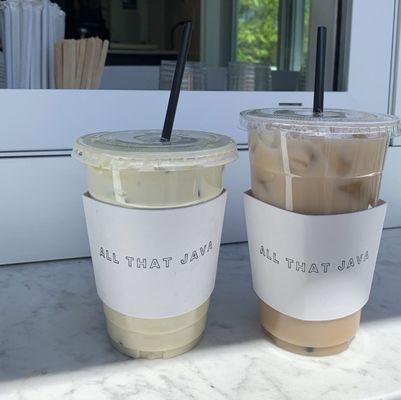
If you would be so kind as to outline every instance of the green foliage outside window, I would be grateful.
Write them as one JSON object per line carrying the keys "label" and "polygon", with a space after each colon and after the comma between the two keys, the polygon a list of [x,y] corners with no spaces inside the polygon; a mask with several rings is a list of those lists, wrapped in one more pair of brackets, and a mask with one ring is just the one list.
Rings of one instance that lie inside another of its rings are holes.
{"label": "green foliage outside window", "polygon": [[[237,48],[236,59],[240,62],[259,63],[268,64],[273,66],[277,65],[278,28],[279,0],[238,0],[237,25]],[[304,59],[306,59],[308,46],[310,5],[310,0],[305,0],[304,25],[304,44],[303,48],[304,54]]]}
{"label": "green foliage outside window", "polygon": [[237,31],[237,61],[241,62],[260,63],[276,65],[278,36],[278,22],[279,0],[239,0],[238,10]]}

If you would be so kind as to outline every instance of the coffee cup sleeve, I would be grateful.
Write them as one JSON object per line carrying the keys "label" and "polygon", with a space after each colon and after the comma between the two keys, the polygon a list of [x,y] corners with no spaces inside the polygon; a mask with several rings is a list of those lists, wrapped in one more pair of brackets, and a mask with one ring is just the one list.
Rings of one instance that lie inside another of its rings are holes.
{"label": "coffee cup sleeve", "polygon": [[208,300],[214,288],[225,207],[227,195],[225,190],[221,195],[212,200],[191,206],[165,209],[143,209],[122,207],[98,201],[85,194],[83,200],[93,265],[98,295],[105,304],[114,310],[126,315],[139,318],[154,319],[172,317],[192,311]]}
{"label": "coffee cup sleeve", "polygon": [[244,201],[252,274],[253,287],[258,297],[272,308],[288,316],[307,321],[321,321],[342,318],[360,310],[368,302],[387,206],[382,200],[377,206],[364,211],[332,215],[304,215],[281,209],[258,200],[249,191],[244,194]]}

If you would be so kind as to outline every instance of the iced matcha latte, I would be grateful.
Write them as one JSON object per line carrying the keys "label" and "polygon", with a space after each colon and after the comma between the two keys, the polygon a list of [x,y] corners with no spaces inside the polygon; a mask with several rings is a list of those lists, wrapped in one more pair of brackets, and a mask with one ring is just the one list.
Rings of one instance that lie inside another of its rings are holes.
{"label": "iced matcha latte", "polygon": [[[127,208],[161,209],[195,205],[217,197],[223,192],[222,179],[224,166],[237,158],[236,143],[228,137],[212,133],[193,131],[174,131],[170,142],[164,144],[160,140],[161,131],[130,131],[93,134],[81,137],[75,144],[73,156],[88,166],[89,193],[96,200]],[[151,358],[167,358],[181,354],[195,346],[204,331],[209,304],[209,299],[197,308],[187,313],[168,318],[152,319],[137,318],[122,314],[104,304],[104,309],[109,334],[113,344],[122,352],[134,357]]]}
{"label": "iced matcha latte", "polygon": [[[245,111],[241,113],[243,123],[248,130],[252,193],[257,199],[283,209],[297,213],[313,215],[347,213],[365,210],[376,205],[378,201],[384,161],[390,136],[397,126],[399,120],[390,116],[343,110],[327,110],[317,118],[310,109],[262,109]],[[346,349],[357,331],[360,319],[360,311],[340,319],[317,321],[304,321],[283,314],[261,301],[261,322],[264,329],[279,346],[301,354],[324,355],[336,353]]]}

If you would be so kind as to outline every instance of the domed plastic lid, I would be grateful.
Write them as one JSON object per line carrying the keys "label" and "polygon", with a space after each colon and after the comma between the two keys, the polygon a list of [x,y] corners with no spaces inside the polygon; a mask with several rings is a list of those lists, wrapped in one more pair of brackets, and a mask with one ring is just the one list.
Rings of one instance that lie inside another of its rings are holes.
{"label": "domed plastic lid", "polygon": [[315,115],[312,109],[306,108],[293,108],[289,109],[275,108],[264,108],[244,111],[240,113],[241,117],[241,125],[248,130],[264,131],[275,128],[293,135],[295,134],[311,136],[349,135],[365,137],[371,137],[380,136],[384,134],[394,137],[400,135],[399,118],[389,115],[348,110],[336,109],[327,109],[321,114]]}
{"label": "domed plastic lid", "polygon": [[224,165],[234,161],[237,157],[236,143],[229,137],[213,133],[197,131],[174,131],[170,142],[160,142],[161,130],[143,130],[139,131],[105,132],[86,135],[81,137],[76,141],[73,151],[73,157],[88,165],[105,169],[133,169],[141,171],[170,170],[188,169],[198,167],[208,167]]}

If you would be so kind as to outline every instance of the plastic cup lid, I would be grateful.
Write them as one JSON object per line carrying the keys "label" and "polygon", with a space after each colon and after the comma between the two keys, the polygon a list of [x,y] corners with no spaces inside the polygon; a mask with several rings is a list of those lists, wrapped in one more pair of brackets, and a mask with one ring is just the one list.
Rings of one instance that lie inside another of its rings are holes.
{"label": "plastic cup lid", "polygon": [[240,122],[242,127],[249,130],[264,131],[275,128],[293,135],[318,136],[326,136],[353,135],[353,137],[373,137],[385,134],[394,137],[400,135],[400,121],[396,116],[341,109],[327,109],[321,114],[317,116],[313,114],[313,110],[309,108],[293,108],[289,109],[275,108],[266,108],[260,109],[247,110],[240,113]]}
{"label": "plastic cup lid", "polygon": [[236,160],[238,156],[235,141],[226,136],[213,133],[197,131],[174,131],[170,142],[160,142],[161,130],[142,130],[138,131],[107,132],[90,134],[80,137],[75,143],[72,156],[87,165],[108,169],[132,169],[140,171],[169,170],[175,170],[217,166],[224,165]]}

